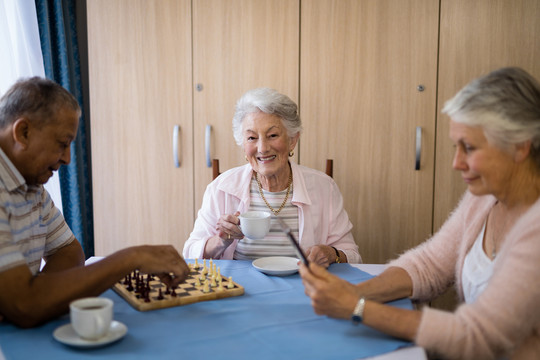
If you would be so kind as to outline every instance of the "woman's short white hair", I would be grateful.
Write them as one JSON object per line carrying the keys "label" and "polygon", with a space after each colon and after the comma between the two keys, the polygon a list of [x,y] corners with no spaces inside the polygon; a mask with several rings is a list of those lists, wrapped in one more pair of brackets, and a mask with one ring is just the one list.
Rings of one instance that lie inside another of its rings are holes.
{"label": "woman's short white hair", "polygon": [[496,70],[484,76],[470,82],[451,99],[446,102],[442,112],[450,116],[452,120],[470,126],[478,126],[482,128],[487,139],[496,146],[505,149],[510,145],[523,143],[531,140],[531,154],[540,170],[540,85],[537,80],[521,68],[513,67],[508,67]]}
{"label": "woman's short white hair", "polygon": [[302,131],[302,127],[301,120],[298,113],[298,106],[289,97],[271,88],[257,88],[248,91],[237,101],[234,116],[232,122],[234,138],[238,145],[242,145],[243,141],[242,130],[242,123],[246,115],[260,111],[269,114],[279,116],[282,120],[283,124],[287,130],[288,136],[293,137]]}

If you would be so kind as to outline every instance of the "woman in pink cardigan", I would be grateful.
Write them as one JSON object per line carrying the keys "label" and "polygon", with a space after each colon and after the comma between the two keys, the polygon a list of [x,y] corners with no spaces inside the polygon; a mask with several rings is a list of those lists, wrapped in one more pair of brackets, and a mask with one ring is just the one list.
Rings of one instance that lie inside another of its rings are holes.
{"label": "woman in pink cardigan", "polygon": [[[456,147],[453,167],[461,173],[469,188],[457,208],[435,236],[391,262],[381,275],[355,286],[334,276],[315,264],[300,267],[306,293],[310,296],[316,313],[363,323],[388,334],[413,341],[433,355],[455,359],[540,359],[540,188],[540,84],[523,70],[516,68],[503,68],[471,82],[444,106],[443,112],[451,116],[450,136]],[[421,311],[400,309],[382,303],[404,297],[428,301],[441,294],[453,283],[462,302],[453,313],[425,307]]]}
{"label": "woman in pink cardigan", "polygon": [[[287,96],[269,88],[258,88],[247,91],[237,102],[233,122],[234,138],[245,154],[246,164],[226,171],[208,185],[192,231],[182,251],[185,258],[202,258],[248,260],[274,256],[296,257],[295,250],[278,222],[277,216],[286,222],[310,260],[326,267],[333,263],[345,262],[354,263],[361,262],[361,257],[351,232],[352,226],[343,204],[343,198],[335,181],[322,172],[299,165],[290,160],[301,134],[302,126],[297,105]],[[262,239],[251,239],[242,232],[239,215],[248,211],[264,211],[272,214],[269,233]]]}

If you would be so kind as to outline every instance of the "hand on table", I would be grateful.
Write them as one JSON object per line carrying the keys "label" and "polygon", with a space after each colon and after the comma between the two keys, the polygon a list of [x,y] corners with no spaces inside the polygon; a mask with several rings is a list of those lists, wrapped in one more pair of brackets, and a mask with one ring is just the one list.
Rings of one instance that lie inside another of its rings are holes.
{"label": "hand on table", "polygon": [[350,283],[328,272],[327,270],[311,261],[309,269],[302,263],[299,271],[305,288],[305,292],[311,299],[312,305],[316,314],[321,315],[325,315],[336,318],[349,319],[360,297],[357,287]]}
{"label": "hand on table", "polygon": [[326,268],[331,264],[334,263],[336,256],[334,249],[332,247],[325,245],[316,245],[306,250],[306,256],[308,260]]}
{"label": "hand on table", "polygon": [[236,239],[242,239],[244,236],[239,226],[240,222],[239,218],[240,212],[237,211],[233,214],[225,214],[220,217],[217,223],[216,228],[219,237],[222,241],[230,243]]}

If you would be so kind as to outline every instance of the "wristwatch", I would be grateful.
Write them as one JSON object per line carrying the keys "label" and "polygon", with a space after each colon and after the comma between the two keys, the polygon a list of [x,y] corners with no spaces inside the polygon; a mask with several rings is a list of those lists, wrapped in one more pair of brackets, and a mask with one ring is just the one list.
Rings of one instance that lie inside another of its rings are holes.
{"label": "wristwatch", "polygon": [[332,247],[334,250],[336,254],[336,258],[335,263],[339,263],[341,262],[340,260],[340,256],[339,252],[336,248],[332,246]]}
{"label": "wristwatch", "polygon": [[361,297],[357,303],[354,309],[353,313],[351,317],[351,320],[355,326],[359,324],[363,321],[363,315],[365,304],[365,298]]}

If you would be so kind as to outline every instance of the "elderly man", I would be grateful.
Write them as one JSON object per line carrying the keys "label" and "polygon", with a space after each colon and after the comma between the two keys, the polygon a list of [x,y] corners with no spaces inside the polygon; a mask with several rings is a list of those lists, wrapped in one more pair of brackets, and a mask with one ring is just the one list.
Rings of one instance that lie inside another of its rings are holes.
{"label": "elderly man", "polygon": [[[189,270],[184,260],[172,246],[140,246],[123,249],[90,266],[84,266],[84,255],[81,247],[43,186],[59,167],[70,162],[70,145],[76,136],[81,110],[75,98],[59,85],[49,80],[36,77],[16,82],[0,100],[0,317],[22,327],[31,327],[67,312],[70,301],[82,297],[99,295],[132,270],[139,269],[144,272],[158,274],[168,284],[175,285],[186,277]],[[41,258],[47,262],[40,272]]]}

